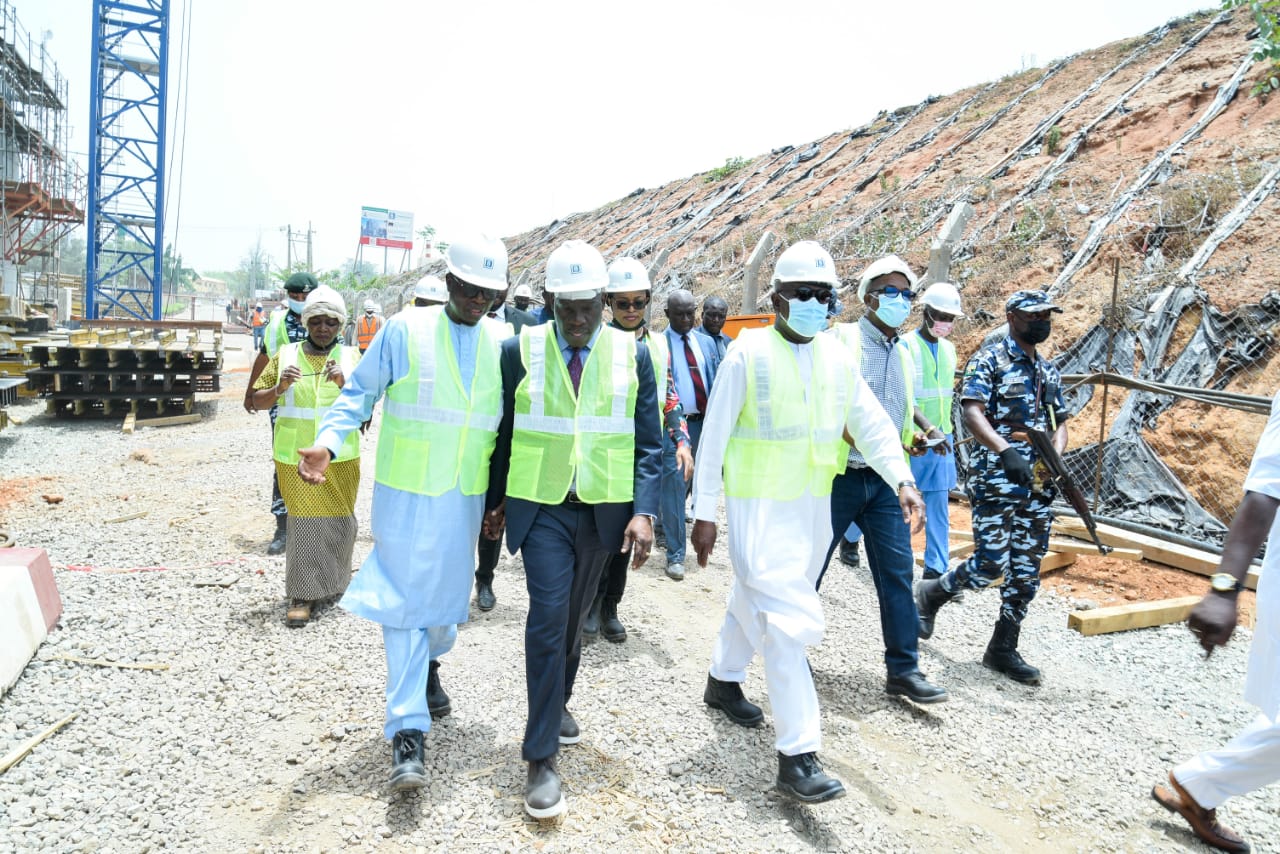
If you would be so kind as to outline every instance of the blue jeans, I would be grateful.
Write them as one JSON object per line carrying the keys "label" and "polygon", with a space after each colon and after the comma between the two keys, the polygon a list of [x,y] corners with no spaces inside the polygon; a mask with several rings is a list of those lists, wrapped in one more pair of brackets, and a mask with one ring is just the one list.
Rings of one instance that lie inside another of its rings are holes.
{"label": "blue jeans", "polygon": [[917,612],[912,590],[913,561],[909,528],[903,520],[896,493],[873,469],[848,469],[834,478],[831,499],[832,538],[817,584],[819,588],[842,534],[851,523],[856,523],[864,533],[868,562],[878,597],[887,672],[890,677],[918,671]]}
{"label": "blue jeans", "polygon": [[253,347],[255,353],[261,349],[265,335],[265,326],[252,327]]}
{"label": "blue jeans", "polygon": [[[949,556],[949,490],[932,490],[921,493],[926,508],[925,519],[926,545],[923,576],[927,578],[938,578],[947,571]],[[856,523],[851,523],[843,535],[845,540],[851,543],[857,543],[863,535]]]}
{"label": "blue jeans", "polygon": [[687,535],[685,521],[686,482],[676,466],[676,448],[664,431],[662,444],[663,454],[659,512],[665,542],[668,565],[685,562]]}

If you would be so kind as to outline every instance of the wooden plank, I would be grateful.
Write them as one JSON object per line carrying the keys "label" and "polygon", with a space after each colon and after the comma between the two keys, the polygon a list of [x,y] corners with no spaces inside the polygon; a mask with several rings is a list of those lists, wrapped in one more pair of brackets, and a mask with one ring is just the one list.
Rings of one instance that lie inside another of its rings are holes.
{"label": "wooden plank", "polygon": [[140,419],[136,421],[137,428],[146,427],[154,427],[171,426],[195,423],[202,420],[202,415],[198,413],[156,418]]}
{"label": "wooden plank", "polygon": [[1045,554],[1040,565],[1040,571],[1041,573],[1063,568],[1076,562],[1077,557],[1075,554],[1050,551]]}
{"label": "wooden plank", "polygon": [[1202,599],[1199,595],[1151,602],[1137,603],[1073,612],[1068,616],[1068,627],[1086,636],[1157,626],[1186,620],[1192,608]]}
{"label": "wooden plank", "polygon": [[949,557],[953,559],[966,557],[976,551],[976,545],[971,542],[966,543],[952,544],[949,549]]}
{"label": "wooden plank", "polygon": [[81,326],[85,328],[126,327],[133,329],[153,330],[158,329],[204,329],[220,331],[224,325],[224,321],[188,320],[159,321],[117,317],[113,318],[98,319],[72,318],[79,321]]}
{"label": "wooden plank", "polygon": [[[1075,554],[1080,555],[1099,554],[1097,548],[1092,542],[1074,538],[1050,538],[1049,551]],[[1128,560],[1139,561],[1143,559],[1142,550],[1129,548],[1115,548],[1108,556]],[[973,542],[973,534],[968,531],[951,531],[951,538],[969,542]]]}
{"label": "wooden plank", "polygon": [[[1100,523],[1097,527],[1099,539],[1109,545],[1141,549],[1145,560],[1163,564],[1207,576],[1219,571],[1220,557],[1214,553],[1169,542],[1150,536],[1130,532]],[[1054,528],[1062,534],[1078,537],[1088,537],[1087,531],[1082,523],[1074,518],[1065,518],[1054,521]],[[1256,590],[1258,570],[1255,566],[1248,573],[1245,583],[1249,589]]]}

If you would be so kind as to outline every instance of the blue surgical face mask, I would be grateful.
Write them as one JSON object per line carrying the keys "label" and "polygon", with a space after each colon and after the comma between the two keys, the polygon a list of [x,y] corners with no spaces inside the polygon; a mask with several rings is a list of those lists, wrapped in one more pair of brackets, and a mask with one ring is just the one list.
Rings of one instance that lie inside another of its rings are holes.
{"label": "blue surgical face mask", "polygon": [[305,300],[297,300],[289,298],[287,301],[290,310],[297,314],[301,315],[302,312],[305,308],[306,304]]}
{"label": "blue surgical face mask", "polygon": [[909,314],[911,305],[909,300],[904,296],[888,297],[882,293],[878,297],[878,307],[875,314],[885,325],[895,329],[905,322]]}
{"label": "blue surgical face mask", "polygon": [[816,299],[801,300],[797,298],[788,299],[789,310],[788,315],[785,319],[786,325],[800,337],[812,338],[827,327],[827,304]]}

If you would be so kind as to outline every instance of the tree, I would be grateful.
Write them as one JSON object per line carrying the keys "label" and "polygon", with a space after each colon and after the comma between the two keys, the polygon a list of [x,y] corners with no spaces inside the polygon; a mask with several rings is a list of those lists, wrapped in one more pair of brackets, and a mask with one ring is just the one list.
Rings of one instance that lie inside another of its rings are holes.
{"label": "tree", "polygon": [[162,255],[162,279],[169,287],[171,293],[182,291],[191,292],[195,290],[195,280],[197,273],[193,268],[185,267],[181,254],[175,254],[172,244],[166,246]]}
{"label": "tree", "polygon": [[1258,27],[1258,36],[1254,44],[1254,52],[1251,58],[1255,61],[1265,61],[1269,63],[1262,75],[1254,84],[1252,94],[1256,96],[1265,96],[1280,89],[1280,0],[1222,0],[1222,8],[1227,9],[1242,7],[1249,8]]}

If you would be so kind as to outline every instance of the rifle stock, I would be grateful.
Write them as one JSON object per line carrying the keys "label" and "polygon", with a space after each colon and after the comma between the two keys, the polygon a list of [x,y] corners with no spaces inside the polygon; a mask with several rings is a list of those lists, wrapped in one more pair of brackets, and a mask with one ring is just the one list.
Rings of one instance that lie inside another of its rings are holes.
{"label": "rifle stock", "polygon": [[1053,444],[1049,435],[1042,431],[1028,427],[1025,432],[1041,460],[1049,471],[1052,480],[1081,519],[1100,554],[1105,555],[1112,551],[1112,547],[1102,544],[1097,533],[1097,525],[1084,495],[1075,483],[1067,469],[1064,461]]}

